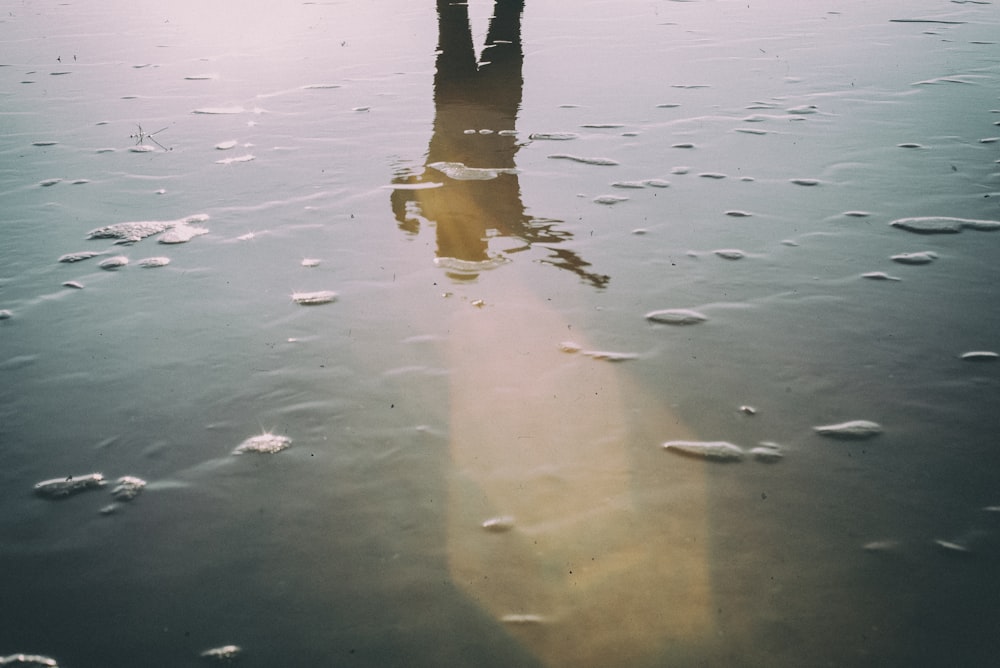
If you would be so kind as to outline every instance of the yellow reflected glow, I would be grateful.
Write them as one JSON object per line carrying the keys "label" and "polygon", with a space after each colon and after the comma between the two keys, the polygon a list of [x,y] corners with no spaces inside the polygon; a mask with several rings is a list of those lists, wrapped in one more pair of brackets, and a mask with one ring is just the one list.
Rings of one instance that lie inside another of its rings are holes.
{"label": "yellow reflected glow", "polygon": [[[622,666],[697,646],[714,635],[707,539],[704,469],[702,462],[674,461],[659,451],[659,442],[693,437],[674,414],[627,379],[625,366],[563,351],[559,345],[567,336],[567,323],[526,284],[477,309],[464,302],[450,320],[450,449],[452,465],[448,519],[448,563],[455,583],[548,666]],[[566,238],[549,221],[533,219],[524,212],[515,160],[517,141],[514,131],[522,91],[521,0],[497,0],[480,61],[475,56],[466,6],[438,0],[439,39],[435,89],[435,122],[424,173],[397,177],[392,208],[402,229],[413,232],[421,225],[436,225],[437,259],[457,277],[472,277],[500,260],[490,255],[488,237],[500,235],[550,247],[561,266],[593,285],[601,288],[610,278],[589,271],[587,263],[571,252],[551,247]],[[586,350],[589,343],[574,332],[575,344]]]}

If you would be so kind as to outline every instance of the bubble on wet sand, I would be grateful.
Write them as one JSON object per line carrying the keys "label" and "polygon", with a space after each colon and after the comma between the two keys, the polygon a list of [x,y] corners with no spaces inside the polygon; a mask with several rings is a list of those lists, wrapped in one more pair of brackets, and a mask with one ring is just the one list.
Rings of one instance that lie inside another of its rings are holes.
{"label": "bubble on wet sand", "polygon": [[627,189],[642,189],[646,187],[646,183],[639,181],[619,181],[611,183],[611,186],[616,188]]}
{"label": "bubble on wet sand", "polygon": [[120,255],[116,255],[108,258],[100,262],[98,265],[101,269],[112,271],[125,267],[129,264],[129,260],[126,256]]}
{"label": "bubble on wet sand", "polygon": [[40,655],[31,655],[30,654],[14,654],[4,657],[0,657],[0,667],[23,668],[59,668],[57,662],[52,658]]}
{"label": "bubble on wet sand", "polygon": [[875,271],[877,272],[869,272],[862,274],[862,277],[870,280],[889,281],[899,281],[903,279],[891,275],[885,272]]}
{"label": "bubble on wet sand", "polygon": [[580,127],[591,129],[617,129],[625,127],[623,123],[589,123],[587,124],[582,124]]}
{"label": "bubble on wet sand", "polygon": [[910,149],[921,149],[926,147],[918,143],[909,142],[897,144],[897,147],[901,148]]}
{"label": "bubble on wet sand", "polygon": [[79,476],[68,476],[64,478],[58,478],[47,480],[37,483],[34,487],[35,493],[46,498],[57,499],[65,498],[83,491],[100,488],[106,484],[103,474],[98,473]]}
{"label": "bubble on wet sand", "polygon": [[156,150],[156,148],[150,145],[144,144],[140,144],[129,147],[129,151],[132,152],[139,153],[152,152]]}
{"label": "bubble on wet sand", "polygon": [[669,441],[662,444],[663,449],[686,456],[695,457],[713,461],[728,462],[741,461],[744,454],[742,448],[729,442],[721,441]]}
{"label": "bubble on wet sand", "polygon": [[176,220],[158,221],[142,221],[118,223],[94,229],[88,233],[88,239],[111,238],[116,238],[124,242],[136,242],[149,236],[155,235],[179,226],[185,226],[195,222],[202,222],[209,219],[206,214],[197,214]]}
{"label": "bubble on wet sand", "polygon": [[281,451],[289,447],[292,441],[289,437],[274,434],[267,432],[262,434],[256,435],[245,440],[233,450],[233,455],[238,455],[248,453],[273,454]]}
{"label": "bubble on wet sand", "polygon": [[820,184],[820,180],[812,178],[791,178],[791,183],[802,186],[815,186]]}
{"label": "bubble on wet sand", "polygon": [[255,160],[255,156],[249,153],[244,155],[221,159],[215,161],[216,164],[227,165],[250,162]]}
{"label": "bubble on wet sand", "polygon": [[60,178],[50,178],[39,182],[39,185],[43,187],[50,187],[57,184],[63,180]]}
{"label": "bubble on wet sand", "polygon": [[228,663],[239,657],[243,650],[238,645],[226,645],[206,650],[201,652],[200,656],[205,659],[215,662],[224,663]]}
{"label": "bubble on wet sand", "polygon": [[229,140],[216,144],[214,148],[217,150],[229,150],[237,146],[238,142],[235,140]]}
{"label": "bubble on wet sand", "polygon": [[677,166],[671,169],[671,173],[677,175],[684,175],[690,173],[690,168],[686,166]]}
{"label": "bubble on wet sand", "polygon": [[897,254],[890,257],[892,261],[902,264],[915,265],[920,265],[932,263],[938,257],[936,253],[932,251],[920,251],[907,253]]}
{"label": "bubble on wet sand", "polygon": [[716,255],[721,258],[729,260],[739,260],[745,258],[746,254],[744,251],[736,249],[719,249],[712,252]]}
{"label": "bubble on wet sand", "polygon": [[509,531],[514,528],[515,524],[514,518],[511,516],[500,516],[488,519],[481,523],[481,527],[487,531],[494,533],[501,533]]}
{"label": "bubble on wet sand", "polygon": [[575,139],[579,137],[578,133],[566,132],[542,132],[540,133],[532,133],[529,135],[529,139],[536,140],[542,140],[563,141]]}
{"label": "bubble on wet sand", "polygon": [[814,427],[814,431],[821,435],[833,438],[847,440],[860,440],[872,438],[881,434],[883,430],[880,424],[873,421],[865,420],[854,420],[841,423]]}
{"label": "bubble on wet sand", "polygon": [[58,144],[58,142],[53,140],[39,140],[41,141],[36,141],[32,143],[33,146],[40,147],[47,147],[52,146]]}
{"label": "bubble on wet sand", "polygon": [[341,85],[337,84],[323,83],[318,84],[313,84],[301,86],[303,90],[331,89],[341,88]]}
{"label": "bubble on wet sand", "polygon": [[752,213],[742,210],[728,210],[724,212],[726,216],[735,217],[751,217]]}
{"label": "bubble on wet sand", "polygon": [[758,135],[764,135],[768,134],[766,130],[747,128],[736,128],[735,131],[741,133],[745,134]]}
{"label": "bubble on wet sand", "polygon": [[83,289],[84,285],[77,281],[66,281],[61,284],[62,286],[75,289]]}
{"label": "bubble on wet sand", "polygon": [[843,213],[844,216],[851,217],[868,217],[871,215],[870,212],[857,210],[853,210],[851,211],[847,211]]}
{"label": "bubble on wet sand", "polygon": [[325,290],[320,291],[304,292],[293,292],[291,297],[293,301],[301,305],[309,306],[326,304],[335,301],[338,295],[335,291]]}
{"label": "bubble on wet sand", "polygon": [[122,476],[116,482],[116,486],[111,490],[111,494],[116,501],[125,502],[130,501],[140,494],[147,485],[146,481],[140,478],[133,476]]}
{"label": "bubble on wet sand", "polygon": [[13,317],[13,312],[8,309],[0,309],[0,320],[7,320]]}
{"label": "bubble on wet sand", "polygon": [[594,203],[605,205],[613,205],[622,202],[626,201],[630,198],[626,197],[609,195],[602,195],[604,196],[599,196],[593,199]]}
{"label": "bubble on wet sand", "polygon": [[313,268],[319,266],[321,260],[314,258],[305,258],[300,262],[301,266],[309,268]]}
{"label": "bubble on wet sand", "polygon": [[1000,221],[969,219],[950,217],[933,217],[914,217],[897,219],[889,223],[893,227],[920,234],[955,234],[967,229],[981,231],[994,231],[1000,229]]}
{"label": "bubble on wet sand", "polygon": [[682,142],[676,143],[671,145],[671,148],[682,149],[691,149],[695,148],[695,144],[688,142]]}
{"label": "bubble on wet sand", "polygon": [[78,252],[65,254],[58,258],[58,262],[65,263],[73,263],[92,258],[101,254],[100,252],[92,251],[82,251]]}
{"label": "bubble on wet sand", "polygon": [[469,167],[460,162],[437,162],[428,164],[428,167],[432,168],[450,178],[456,180],[489,180],[496,179],[501,174],[517,174],[516,170],[512,168],[483,168]]}
{"label": "bubble on wet sand", "polygon": [[150,257],[142,259],[137,262],[138,266],[145,268],[155,268],[167,266],[170,262],[169,258],[162,256],[157,256],[155,257]]}
{"label": "bubble on wet sand", "polygon": [[727,175],[717,172],[703,172],[698,174],[699,177],[712,179],[719,180],[727,178]]}
{"label": "bubble on wet sand", "polygon": [[966,361],[981,362],[988,362],[997,361],[1000,356],[998,353],[991,351],[972,351],[964,353],[959,358]]}
{"label": "bubble on wet sand", "polygon": [[550,159],[559,159],[572,161],[590,165],[605,166],[615,166],[620,164],[619,162],[612,159],[600,157],[585,157],[566,154],[554,154],[547,157]]}
{"label": "bubble on wet sand", "polygon": [[646,319],[652,322],[663,324],[676,325],[690,325],[702,323],[708,320],[708,317],[698,311],[689,309],[668,309],[649,312],[645,316]]}

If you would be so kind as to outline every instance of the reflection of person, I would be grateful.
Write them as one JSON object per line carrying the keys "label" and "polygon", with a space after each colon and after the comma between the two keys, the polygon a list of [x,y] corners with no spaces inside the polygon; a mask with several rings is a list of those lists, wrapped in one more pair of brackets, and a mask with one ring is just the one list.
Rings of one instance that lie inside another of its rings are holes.
{"label": "reflection of person", "polygon": [[[560,221],[533,218],[525,213],[514,157],[519,147],[514,131],[522,94],[522,49],[519,29],[524,0],[496,0],[480,62],[476,59],[466,3],[437,0],[439,37],[434,85],[435,119],[423,174],[396,177],[392,200],[393,213],[404,231],[417,232],[421,217],[436,224],[437,256],[446,267],[449,261],[474,275],[476,268],[495,261],[489,254],[487,237],[493,235],[516,237],[530,244],[557,244],[571,235],[554,227]],[[574,272],[591,284],[603,288],[609,278],[586,270],[588,264],[567,248],[548,248],[553,252],[547,262]]]}
{"label": "reflection of person", "polygon": [[[449,413],[449,454],[446,553],[452,582],[548,668],[624,666],[651,661],[669,648],[679,656],[714,633],[708,568],[703,473],[697,462],[665,462],[656,442],[694,437],[666,404],[640,387],[622,367],[563,349],[593,350],[585,334],[510,267],[504,281],[477,308],[453,299],[446,324]],[[591,285],[602,287],[609,278],[587,272],[587,264],[559,243],[569,237],[551,222],[528,217],[521,199],[515,159],[518,145],[513,133],[522,89],[520,23],[523,0],[496,0],[482,63],[475,60],[466,4],[437,0],[440,33],[435,88],[435,123],[423,174],[397,177],[391,200],[401,228],[414,233],[423,220],[437,228],[437,260],[459,278],[472,276],[494,262],[487,239],[501,234],[548,247],[552,264],[571,270]],[[571,333],[574,346],[559,347]]]}

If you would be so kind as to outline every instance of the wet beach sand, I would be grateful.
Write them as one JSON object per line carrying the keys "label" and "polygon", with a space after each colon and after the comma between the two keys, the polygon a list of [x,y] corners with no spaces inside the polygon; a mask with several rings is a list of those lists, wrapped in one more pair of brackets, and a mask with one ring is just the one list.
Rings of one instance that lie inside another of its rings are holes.
{"label": "wet beach sand", "polygon": [[0,17],[0,585],[6,612],[0,628],[0,665],[73,668],[143,666],[991,666],[1000,652],[1000,311],[995,307],[1000,232],[1000,10],[986,0],[856,2],[652,0],[288,3],[61,3],[45,1],[9,6]]}

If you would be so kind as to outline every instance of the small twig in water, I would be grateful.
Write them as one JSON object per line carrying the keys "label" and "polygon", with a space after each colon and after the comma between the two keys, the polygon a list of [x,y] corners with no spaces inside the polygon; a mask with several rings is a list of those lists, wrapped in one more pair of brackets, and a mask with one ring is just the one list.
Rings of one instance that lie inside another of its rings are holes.
{"label": "small twig in water", "polygon": [[142,128],[141,124],[137,124],[138,132],[130,135],[130,139],[136,139],[136,146],[143,144],[146,139],[151,141],[161,148],[167,151],[172,150],[172,148],[168,148],[161,144],[161,143],[153,136],[169,128],[166,127],[152,133],[146,133]]}

